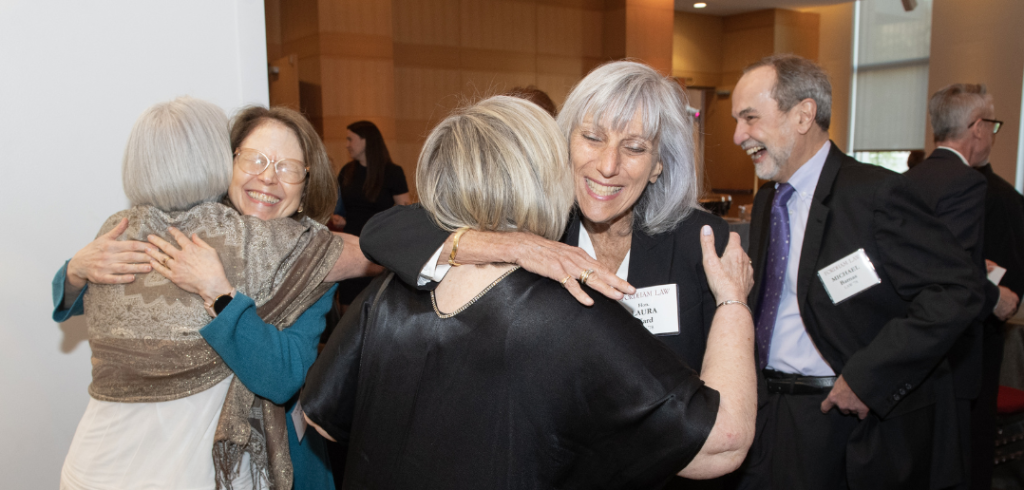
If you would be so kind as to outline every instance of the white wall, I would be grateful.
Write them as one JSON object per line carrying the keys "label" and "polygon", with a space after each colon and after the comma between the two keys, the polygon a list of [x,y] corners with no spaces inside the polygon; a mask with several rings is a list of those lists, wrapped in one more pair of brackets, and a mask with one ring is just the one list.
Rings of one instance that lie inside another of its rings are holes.
{"label": "white wall", "polygon": [[57,488],[60,468],[77,424],[87,402],[90,377],[89,346],[84,340],[84,321],[53,324],[50,280],[58,267],[93,236],[107,216],[127,206],[120,180],[121,158],[130,128],[140,113],[150,105],[184,94],[216,102],[230,114],[245,104],[268,103],[263,0],[177,0],[170,2],[127,0],[1,0],[0,7],[0,203],[3,237],[0,241],[0,431],[0,487],[14,489]]}

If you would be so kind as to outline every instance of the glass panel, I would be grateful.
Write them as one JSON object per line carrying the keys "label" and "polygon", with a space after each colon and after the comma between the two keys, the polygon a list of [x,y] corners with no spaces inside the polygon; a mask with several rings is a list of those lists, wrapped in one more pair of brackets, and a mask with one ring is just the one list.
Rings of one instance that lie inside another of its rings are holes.
{"label": "glass panel", "polygon": [[907,161],[911,151],[889,151],[887,152],[854,152],[854,158],[861,162],[880,166],[897,172],[902,173],[908,170]]}
{"label": "glass panel", "polygon": [[860,0],[857,58],[854,62],[854,78],[855,92],[853,140],[851,147],[852,151],[871,151],[904,150],[923,147],[927,120],[928,62],[930,43],[932,0],[919,0],[917,9],[905,13],[900,2],[891,0]]}

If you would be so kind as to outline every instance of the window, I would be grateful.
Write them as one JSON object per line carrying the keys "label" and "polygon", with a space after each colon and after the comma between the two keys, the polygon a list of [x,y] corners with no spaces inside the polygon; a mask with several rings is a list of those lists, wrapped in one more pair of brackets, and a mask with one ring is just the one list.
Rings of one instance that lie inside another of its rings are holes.
{"label": "window", "polygon": [[854,152],[853,156],[858,161],[883,167],[897,172],[902,173],[908,170],[908,158],[911,151],[886,151],[882,152]]}
{"label": "window", "polygon": [[[924,148],[927,116],[928,78],[932,0],[919,0],[917,9],[906,13],[899,2],[888,0],[860,0],[855,7],[855,27],[851,123],[851,149],[855,152],[901,152]],[[899,156],[879,156],[879,161],[895,161]],[[906,153],[902,155],[905,170]]]}

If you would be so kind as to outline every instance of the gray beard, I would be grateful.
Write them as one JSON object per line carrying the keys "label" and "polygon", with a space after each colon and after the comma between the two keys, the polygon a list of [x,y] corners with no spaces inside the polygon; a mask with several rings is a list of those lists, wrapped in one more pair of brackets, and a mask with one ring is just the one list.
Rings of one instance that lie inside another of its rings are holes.
{"label": "gray beard", "polygon": [[791,154],[792,148],[788,148],[778,153],[766,148],[765,153],[765,157],[760,164],[755,164],[755,172],[758,178],[765,180],[774,180],[779,174],[781,166],[780,162],[787,162]]}

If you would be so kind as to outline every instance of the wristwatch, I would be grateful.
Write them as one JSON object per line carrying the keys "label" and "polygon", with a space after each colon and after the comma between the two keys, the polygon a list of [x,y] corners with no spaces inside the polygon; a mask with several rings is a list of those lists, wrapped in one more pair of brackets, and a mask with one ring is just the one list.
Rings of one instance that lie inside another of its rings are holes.
{"label": "wristwatch", "polygon": [[226,294],[218,297],[214,302],[212,307],[216,315],[219,315],[229,304],[233,298],[230,294]]}

